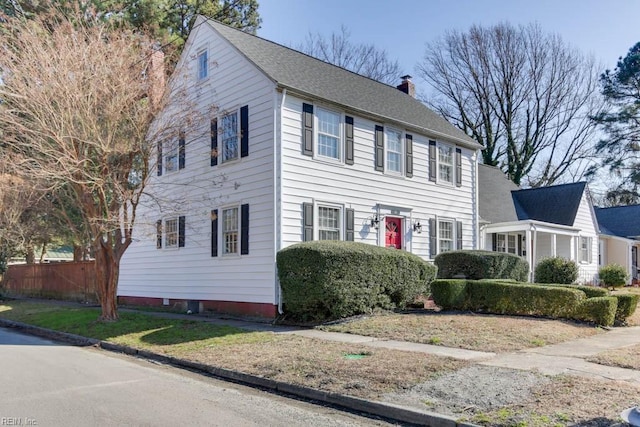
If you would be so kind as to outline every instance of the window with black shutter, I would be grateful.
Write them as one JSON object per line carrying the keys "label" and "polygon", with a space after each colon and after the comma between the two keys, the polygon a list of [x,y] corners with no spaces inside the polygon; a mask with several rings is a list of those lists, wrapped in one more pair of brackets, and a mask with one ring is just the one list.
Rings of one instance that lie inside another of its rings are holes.
{"label": "window with black shutter", "polygon": [[375,150],[375,170],[377,171],[384,172],[384,165],[385,161],[384,154],[384,129],[381,125],[376,125],[375,128],[374,140]]}
{"label": "window with black shutter", "polygon": [[405,173],[406,177],[413,177],[413,137],[409,134],[405,134]]}
{"label": "window with black shutter", "polygon": [[313,112],[313,105],[304,103],[303,105],[302,120],[303,127],[302,140],[302,154],[309,156],[313,156],[313,125],[314,121]]}

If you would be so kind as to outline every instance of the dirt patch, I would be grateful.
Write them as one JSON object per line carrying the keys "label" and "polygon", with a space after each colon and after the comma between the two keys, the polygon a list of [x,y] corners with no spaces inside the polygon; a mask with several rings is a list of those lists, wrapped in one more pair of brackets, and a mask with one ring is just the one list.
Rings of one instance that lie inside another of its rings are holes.
{"label": "dirt patch", "polygon": [[500,353],[553,344],[591,336],[605,331],[583,323],[559,320],[453,312],[438,312],[426,310],[420,313],[398,314],[385,314],[361,317],[340,323],[320,326],[321,330],[359,334],[381,338],[431,344],[475,350]]}
{"label": "dirt patch", "polygon": [[385,394],[384,399],[395,404],[446,414],[459,419],[483,425],[500,426],[519,426],[538,427],[571,425],[588,426],[609,426],[619,422],[619,414],[624,409],[638,404],[640,388],[628,383],[587,379],[570,376],[545,376],[537,373],[485,366],[474,365],[429,380],[402,392]]}
{"label": "dirt patch", "polygon": [[640,345],[635,345],[633,346],[606,351],[586,359],[587,361],[609,366],[612,366],[631,369],[640,370]]}
{"label": "dirt patch", "polygon": [[273,341],[256,344],[244,344],[210,347],[186,353],[182,357],[196,361],[307,387],[355,396],[376,399],[384,393],[401,390],[424,381],[434,376],[467,366],[467,362],[425,354],[384,349],[373,349],[369,347],[330,342],[294,336],[278,336]]}

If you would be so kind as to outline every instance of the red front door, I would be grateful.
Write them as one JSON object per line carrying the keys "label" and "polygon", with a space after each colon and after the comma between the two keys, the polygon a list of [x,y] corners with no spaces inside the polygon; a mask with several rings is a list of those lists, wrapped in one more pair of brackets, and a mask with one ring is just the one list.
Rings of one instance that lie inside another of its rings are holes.
{"label": "red front door", "polygon": [[393,247],[397,249],[402,249],[402,219],[394,217],[385,217],[385,247]]}

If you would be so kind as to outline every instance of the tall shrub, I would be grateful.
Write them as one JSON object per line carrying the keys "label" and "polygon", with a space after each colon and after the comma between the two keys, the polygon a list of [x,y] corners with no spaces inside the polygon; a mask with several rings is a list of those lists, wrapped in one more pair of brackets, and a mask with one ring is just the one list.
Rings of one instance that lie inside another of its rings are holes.
{"label": "tall shrub", "polygon": [[434,261],[438,269],[438,278],[449,279],[463,277],[467,279],[477,280],[482,279],[509,279],[521,282],[527,281],[529,268],[527,261],[513,254],[479,250],[463,250],[457,251],[445,252],[437,255]]}
{"label": "tall shrub", "polygon": [[610,264],[603,267],[599,270],[599,277],[603,284],[608,287],[620,287],[625,285],[627,281],[628,277],[627,271],[621,265],[615,264]]}
{"label": "tall shrub", "polygon": [[536,283],[569,284],[573,283],[577,280],[578,274],[578,267],[574,261],[559,257],[550,257],[542,260],[536,265],[534,279]]}

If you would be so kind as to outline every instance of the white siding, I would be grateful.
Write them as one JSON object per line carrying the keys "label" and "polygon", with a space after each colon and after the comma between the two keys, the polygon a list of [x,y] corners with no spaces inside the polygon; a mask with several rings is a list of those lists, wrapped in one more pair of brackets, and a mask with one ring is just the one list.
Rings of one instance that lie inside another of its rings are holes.
{"label": "white siding", "polygon": [[[139,220],[134,233],[134,241],[122,260],[118,295],[127,296],[265,303],[276,304],[275,278],[274,221],[274,164],[273,159],[275,88],[273,83],[207,25],[199,25],[192,35],[183,54],[183,65],[190,65],[185,78],[192,79],[192,97],[205,120],[196,127],[186,128],[186,167],[182,170],[156,177],[154,172],[149,190],[155,196],[153,201],[148,199],[138,210]],[[216,115],[216,111],[232,111],[245,105],[249,107],[249,156],[224,164],[218,158],[218,166],[210,166],[210,119]],[[220,218],[222,207],[249,204],[249,255],[222,256],[222,245],[220,241],[218,257],[211,257],[211,209],[217,209]],[[156,219],[180,215],[186,216],[186,246],[178,249],[156,249]],[[196,55],[203,47],[209,51],[209,77],[203,82],[195,83]]]}
{"label": "white siding", "polygon": [[[428,180],[428,140],[433,139],[405,129],[393,123],[377,122],[347,111],[341,111],[354,118],[354,165],[327,161],[303,155],[301,150],[302,128],[302,108],[303,100],[287,94],[282,110],[282,160],[281,217],[282,225],[281,246],[285,247],[302,240],[302,203],[307,202],[327,202],[340,204],[355,211],[355,241],[382,245],[384,237],[384,226],[381,218],[380,229],[376,230],[369,226],[370,220],[377,212],[377,204],[388,206],[379,212],[384,216],[396,207],[400,212],[397,216],[404,217],[403,244],[404,248],[424,258],[429,259],[429,219],[437,217],[461,221],[463,225],[463,249],[477,248],[475,205],[475,160],[474,151],[462,148],[462,186],[436,184]],[[374,134],[375,124],[393,128],[413,135],[413,178],[385,174],[374,170]],[[422,234],[413,233],[411,224],[420,219]]]}
{"label": "white siding", "polygon": [[[597,277],[598,271],[598,245],[597,222],[593,209],[588,197],[588,190],[584,190],[573,227],[580,229],[579,236],[586,237],[591,239],[591,248],[590,252],[591,256],[589,262],[578,262],[579,272],[579,281],[593,282]],[[576,259],[579,259],[579,246],[575,248]],[[576,245],[579,245],[579,237],[576,241]]]}

